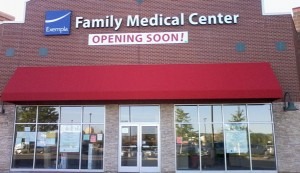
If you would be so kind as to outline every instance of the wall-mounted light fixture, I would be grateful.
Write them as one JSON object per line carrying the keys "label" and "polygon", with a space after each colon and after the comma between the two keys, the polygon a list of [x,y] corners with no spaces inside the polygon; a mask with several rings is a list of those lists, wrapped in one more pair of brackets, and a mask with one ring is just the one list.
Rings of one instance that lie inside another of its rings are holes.
{"label": "wall-mounted light fixture", "polygon": [[283,110],[286,111],[294,111],[298,110],[295,106],[294,102],[291,101],[291,98],[289,92],[285,92],[284,97],[284,105]]}

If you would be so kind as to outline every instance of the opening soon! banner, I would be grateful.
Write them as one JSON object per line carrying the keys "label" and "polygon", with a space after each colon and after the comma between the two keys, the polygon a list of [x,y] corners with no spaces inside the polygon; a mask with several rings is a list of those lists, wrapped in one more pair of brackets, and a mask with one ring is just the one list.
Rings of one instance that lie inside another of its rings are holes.
{"label": "opening soon! banner", "polygon": [[169,44],[184,43],[188,43],[188,32],[184,31],[185,32],[164,32],[142,33],[127,33],[105,34],[89,34],[88,46],[89,45],[121,45],[142,44]]}

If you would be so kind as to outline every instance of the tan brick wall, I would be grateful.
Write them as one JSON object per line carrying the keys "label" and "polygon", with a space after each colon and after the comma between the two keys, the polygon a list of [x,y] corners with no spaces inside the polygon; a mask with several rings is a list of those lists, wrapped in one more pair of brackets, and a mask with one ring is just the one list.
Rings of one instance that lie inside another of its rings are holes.
{"label": "tan brick wall", "polygon": [[160,104],[161,112],[161,120],[160,124],[161,132],[161,172],[166,173],[170,173],[175,172],[176,168],[175,159],[176,158],[175,147],[174,141],[175,141],[174,117],[174,105],[172,104],[162,104],[161,106]]}
{"label": "tan brick wall", "polygon": [[5,114],[0,114],[0,172],[3,173],[8,172],[9,168],[10,168],[12,152],[13,139],[14,127],[15,113],[14,114],[15,107],[11,105],[5,105]]}
{"label": "tan brick wall", "polygon": [[104,171],[108,173],[114,173],[118,171],[118,155],[119,135],[119,105],[115,104],[110,104],[112,105],[106,105],[106,111],[105,130],[105,147],[104,166]]}
{"label": "tan brick wall", "polygon": [[[300,161],[300,140],[299,136],[300,118],[300,111],[296,111],[284,112],[283,109],[283,103],[273,103],[274,124],[276,148],[278,163],[278,171],[282,173],[293,172],[299,172],[300,168],[299,159]],[[295,104],[297,108],[300,108],[300,102],[298,102]]]}

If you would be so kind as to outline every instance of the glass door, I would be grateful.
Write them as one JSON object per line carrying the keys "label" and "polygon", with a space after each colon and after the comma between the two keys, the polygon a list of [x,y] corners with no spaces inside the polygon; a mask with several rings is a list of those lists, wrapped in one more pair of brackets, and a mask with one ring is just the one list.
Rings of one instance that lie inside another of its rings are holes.
{"label": "glass door", "polygon": [[158,126],[142,126],[140,127],[141,133],[141,166],[140,170],[143,172],[148,172],[159,171],[158,168]]}
{"label": "glass door", "polygon": [[131,125],[121,125],[120,132],[119,167],[119,172],[159,172],[159,141],[158,132],[159,130],[157,125],[129,124]]}
{"label": "glass door", "polygon": [[138,126],[121,126],[120,132],[121,142],[120,141],[121,146],[119,150],[119,171],[130,172],[138,172],[138,155],[139,151],[138,144]]}

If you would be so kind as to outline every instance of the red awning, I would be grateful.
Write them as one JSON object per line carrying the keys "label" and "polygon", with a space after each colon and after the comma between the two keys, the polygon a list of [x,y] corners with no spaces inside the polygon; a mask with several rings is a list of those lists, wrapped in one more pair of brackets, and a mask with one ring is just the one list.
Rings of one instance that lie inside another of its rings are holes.
{"label": "red awning", "polygon": [[231,64],[186,64],[164,65],[129,65],[107,66],[70,66],[48,67],[19,67],[4,89],[1,99],[7,102],[30,101],[75,101],[136,100],[176,100],[189,99],[211,100],[234,99],[277,99],[282,97],[282,90],[269,64],[267,63],[235,63]]}

